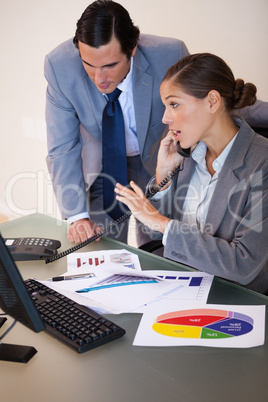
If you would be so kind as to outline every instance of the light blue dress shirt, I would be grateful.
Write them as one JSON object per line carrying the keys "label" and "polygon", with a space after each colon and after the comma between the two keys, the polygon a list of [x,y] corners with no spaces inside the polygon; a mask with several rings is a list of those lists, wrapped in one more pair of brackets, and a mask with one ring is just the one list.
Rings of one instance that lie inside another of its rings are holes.
{"label": "light blue dress shirt", "polygon": [[[182,222],[194,227],[202,232],[204,228],[209,207],[215,189],[219,174],[236,138],[236,134],[222,152],[213,162],[212,166],[215,172],[213,176],[209,173],[206,164],[206,158],[207,146],[202,142],[200,141],[190,156],[197,162],[196,167],[191,179],[184,203],[183,208]],[[170,221],[164,233],[162,242],[165,246],[170,225],[172,221]],[[155,197],[162,197],[165,193],[169,191],[169,188],[156,194]]]}

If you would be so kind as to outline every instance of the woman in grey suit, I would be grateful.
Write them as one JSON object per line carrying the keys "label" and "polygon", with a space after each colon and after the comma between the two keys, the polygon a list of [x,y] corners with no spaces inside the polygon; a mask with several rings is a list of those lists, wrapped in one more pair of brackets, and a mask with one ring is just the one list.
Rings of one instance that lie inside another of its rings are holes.
{"label": "woman in grey suit", "polygon": [[[206,272],[235,282],[265,294],[268,290],[268,140],[255,133],[244,120],[233,115],[233,110],[252,104],[256,101],[256,87],[239,79],[235,80],[232,72],[223,60],[213,54],[201,53],[196,55],[186,56],[169,69],[161,85],[161,97],[166,109],[162,121],[169,126],[169,133],[162,141],[159,151],[155,178],[151,180],[149,187],[159,185],[165,177],[180,164],[183,169],[175,180],[163,187],[150,203],[136,183],[131,183],[132,190],[117,184],[116,189],[117,199],[127,205],[136,217],[149,228],[152,239],[163,235],[164,256]],[[192,148],[191,158],[183,159],[177,152],[178,141],[182,148]]]}

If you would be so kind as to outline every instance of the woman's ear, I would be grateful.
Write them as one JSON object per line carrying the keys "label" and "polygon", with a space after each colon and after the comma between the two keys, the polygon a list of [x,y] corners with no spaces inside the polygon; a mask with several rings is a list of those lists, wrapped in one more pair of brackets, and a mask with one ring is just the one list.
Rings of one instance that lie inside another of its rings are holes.
{"label": "woman's ear", "polygon": [[218,110],[219,106],[220,106],[222,101],[221,96],[218,91],[214,90],[211,90],[208,94],[207,96],[208,100],[209,109],[211,113],[213,113]]}

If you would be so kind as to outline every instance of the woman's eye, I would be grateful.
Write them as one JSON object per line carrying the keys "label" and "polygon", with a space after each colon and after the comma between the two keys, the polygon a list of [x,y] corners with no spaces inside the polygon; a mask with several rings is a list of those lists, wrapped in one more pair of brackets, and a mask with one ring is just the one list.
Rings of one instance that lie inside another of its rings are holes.
{"label": "woman's eye", "polygon": [[170,104],[172,108],[175,108],[179,106],[178,103],[173,103],[173,102]]}

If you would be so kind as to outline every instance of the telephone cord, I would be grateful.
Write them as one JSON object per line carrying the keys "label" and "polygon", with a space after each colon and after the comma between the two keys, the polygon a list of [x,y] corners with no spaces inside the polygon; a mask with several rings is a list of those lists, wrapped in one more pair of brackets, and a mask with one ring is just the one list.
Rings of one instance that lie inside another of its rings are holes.
{"label": "telephone cord", "polygon": [[[130,217],[132,213],[129,211],[123,215],[118,219],[110,224],[102,230],[95,235],[80,243],[60,253],[50,257],[45,260],[45,264],[55,261],[72,253],[84,247],[94,241],[100,238],[107,233],[116,226],[124,221]],[[154,188],[147,194],[146,193],[146,198],[149,199],[151,198],[165,186],[169,181],[173,179],[176,174],[183,170],[183,162],[167,176]]]}

